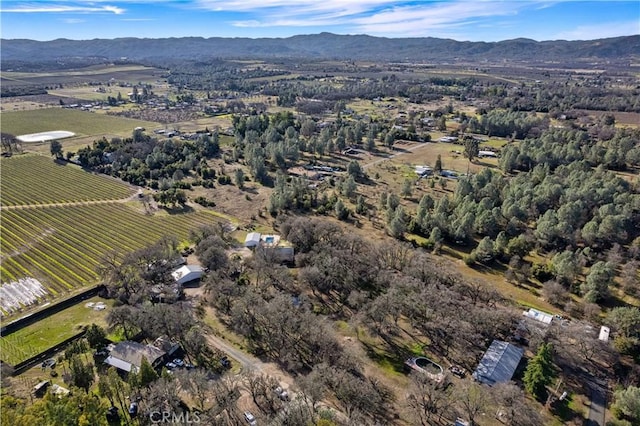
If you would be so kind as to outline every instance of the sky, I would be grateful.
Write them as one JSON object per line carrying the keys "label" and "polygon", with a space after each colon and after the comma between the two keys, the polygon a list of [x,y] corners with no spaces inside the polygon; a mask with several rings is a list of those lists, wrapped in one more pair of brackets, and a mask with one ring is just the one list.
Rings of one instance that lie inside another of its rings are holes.
{"label": "sky", "polygon": [[498,41],[523,37],[538,40],[584,40],[640,34],[640,0],[611,1],[607,0],[582,1],[578,0],[423,0],[419,1],[359,0],[101,0],[86,1],[65,0],[0,0],[0,37],[7,39],[23,38],[36,40],[113,38],[126,37],[154,38],[175,37],[283,37],[324,32],[339,34],[366,34],[385,37],[430,37],[449,38],[461,41]]}

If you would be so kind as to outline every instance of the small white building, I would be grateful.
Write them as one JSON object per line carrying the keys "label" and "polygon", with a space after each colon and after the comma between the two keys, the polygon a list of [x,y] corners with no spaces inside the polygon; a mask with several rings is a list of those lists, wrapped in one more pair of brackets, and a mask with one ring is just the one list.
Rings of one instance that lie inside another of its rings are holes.
{"label": "small white building", "polygon": [[497,153],[496,153],[492,151],[484,150],[480,150],[478,153],[478,157],[481,158],[489,157],[492,158],[497,158]]}
{"label": "small white building", "polygon": [[524,311],[523,314],[526,317],[540,322],[546,325],[549,325],[553,319],[553,315],[548,313],[543,312],[532,308],[531,307],[528,311]]}
{"label": "small white building", "polygon": [[457,137],[453,136],[445,136],[441,137],[436,141],[440,142],[449,143],[453,143],[457,141],[458,139]]}
{"label": "small white building", "polygon": [[610,328],[606,326],[601,326],[598,339],[605,342],[608,342],[610,333]]}
{"label": "small white building", "polygon": [[257,232],[250,232],[252,233],[248,233],[245,239],[245,247],[252,248],[252,247],[256,247],[260,244],[261,240],[261,234]]}
{"label": "small white building", "polygon": [[185,265],[172,272],[172,275],[175,280],[177,284],[183,285],[184,284],[201,278],[203,274],[203,268],[197,265]]}

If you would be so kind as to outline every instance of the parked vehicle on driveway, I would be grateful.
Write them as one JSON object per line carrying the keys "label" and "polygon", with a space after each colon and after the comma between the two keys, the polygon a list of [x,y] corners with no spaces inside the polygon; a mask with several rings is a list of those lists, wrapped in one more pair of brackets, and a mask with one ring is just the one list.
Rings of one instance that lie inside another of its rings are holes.
{"label": "parked vehicle on driveway", "polygon": [[255,426],[257,425],[257,421],[254,415],[251,413],[247,411],[243,413],[246,420],[249,424],[251,426]]}

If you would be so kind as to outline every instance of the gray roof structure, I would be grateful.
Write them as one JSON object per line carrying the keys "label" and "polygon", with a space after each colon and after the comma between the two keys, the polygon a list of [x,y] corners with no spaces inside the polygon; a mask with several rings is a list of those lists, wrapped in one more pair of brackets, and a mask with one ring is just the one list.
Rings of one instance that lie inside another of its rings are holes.
{"label": "gray roof structure", "polygon": [[252,233],[248,233],[245,239],[245,247],[255,247],[259,245],[261,240],[261,234],[257,232],[250,232]]}
{"label": "gray roof structure", "polygon": [[117,344],[111,351],[110,355],[105,360],[104,362],[121,370],[129,372],[133,370],[138,371],[141,365],[143,356],[151,365],[155,365],[165,354],[165,352],[153,346],[131,341],[125,341]]}
{"label": "gray roof structure", "polygon": [[508,382],[512,377],[524,353],[523,349],[512,344],[502,341],[494,340],[483,356],[473,374],[474,379],[480,382],[491,386],[497,383],[501,383]]}
{"label": "gray roof structure", "polygon": [[176,282],[176,283],[181,285],[194,280],[201,278],[204,272],[203,267],[196,265],[184,265],[177,269],[172,272],[172,275]]}

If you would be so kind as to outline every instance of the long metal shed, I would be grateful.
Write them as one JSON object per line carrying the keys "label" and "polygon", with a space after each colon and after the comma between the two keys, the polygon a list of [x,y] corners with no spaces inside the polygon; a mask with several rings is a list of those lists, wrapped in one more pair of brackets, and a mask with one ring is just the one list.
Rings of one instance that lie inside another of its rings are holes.
{"label": "long metal shed", "polygon": [[512,377],[524,353],[523,349],[512,344],[502,341],[494,340],[483,356],[473,374],[474,379],[480,382],[491,386],[497,383],[501,383],[508,382]]}

